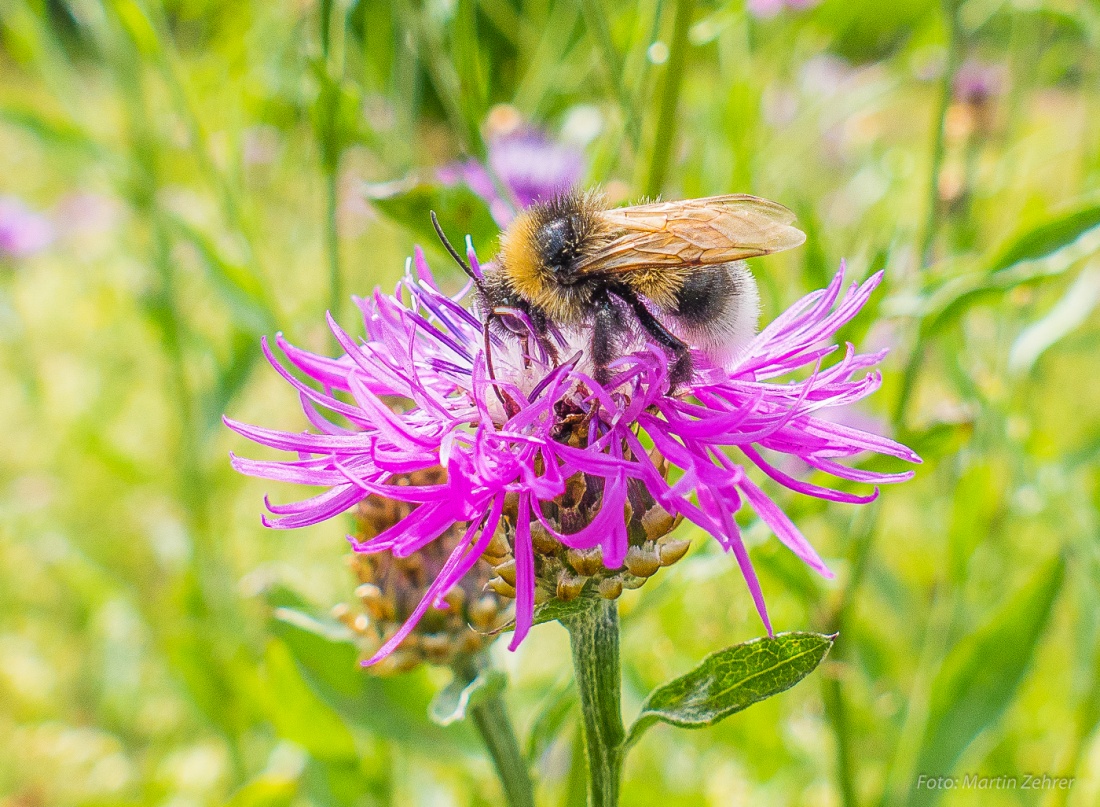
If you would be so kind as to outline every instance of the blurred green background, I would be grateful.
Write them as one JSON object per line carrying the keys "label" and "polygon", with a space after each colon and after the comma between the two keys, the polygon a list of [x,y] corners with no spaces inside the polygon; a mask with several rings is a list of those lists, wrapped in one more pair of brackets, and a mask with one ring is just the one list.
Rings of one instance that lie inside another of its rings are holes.
{"label": "blurred green background", "polygon": [[[272,618],[272,605],[298,602],[321,613],[353,598],[342,523],[282,534],[259,526],[263,493],[285,502],[296,492],[233,474],[227,452],[258,453],[220,425],[220,414],[290,430],[307,427],[293,392],[261,360],[258,337],[279,331],[312,350],[334,351],[323,311],[357,331],[350,295],[393,286],[415,242],[423,244],[445,285],[460,282],[427,233],[424,212],[434,203],[451,232],[469,229],[483,259],[495,250],[484,207],[468,191],[437,187],[434,171],[458,158],[483,156],[493,125],[520,117],[583,150],[587,179],[622,199],[753,192],[792,206],[810,237],[805,249],[756,263],[768,317],[826,280],[845,257],[853,279],[885,267],[886,284],[845,336],[865,347],[891,347],[883,388],[858,416],[909,443],[926,458],[916,478],[865,509],[779,497],[838,575],[819,581],[750,518],[746,530],[777,629],[841,630],[829,662],[796,688],[704,731],[653,730],[627,760],[624,805],[1092,805],[1100,803],[1100,472],[1100,193],[1100,5],[1094,0],[929,2],[640,0],[397,0],[393,2],[152,0],[0,0],[0,789],[3,805],[500,805],[500,789],[469,728],[431,725],[424,706],[447,676],[435,669],[382,680],[361,673],[352,650]],[[762,632],[736,565],[699,534],[688,559],[623,598],[625,707],[629,715],[649,689],[715,650]],[[518,653],[493,650],[511,679],[507,699],[536,763],[540,805],[577,805],[577,710],[568,697],[567,636],[554,623],[536,628]],[[1076,776],[1071,790],[917,790],[919,775]],[[411,193],[378,184],[412,178],[421,184]]]}

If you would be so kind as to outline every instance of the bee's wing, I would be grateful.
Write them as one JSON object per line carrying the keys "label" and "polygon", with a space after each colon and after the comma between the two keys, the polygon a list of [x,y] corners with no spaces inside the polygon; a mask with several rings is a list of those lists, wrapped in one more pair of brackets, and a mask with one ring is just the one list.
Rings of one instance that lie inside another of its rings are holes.
{"label": "bee's wing", "polygon": [[616,235],[608,244],[581,262],[576,268],[580,274],[610,274],[657,267],[684,267],[714,265],[791,249],[805,242],[805,234],[792,225],[796,217],[790,210],[774,202],[748,195],[727,195],[692,200],[664,202],[607,210],[599,214]]}

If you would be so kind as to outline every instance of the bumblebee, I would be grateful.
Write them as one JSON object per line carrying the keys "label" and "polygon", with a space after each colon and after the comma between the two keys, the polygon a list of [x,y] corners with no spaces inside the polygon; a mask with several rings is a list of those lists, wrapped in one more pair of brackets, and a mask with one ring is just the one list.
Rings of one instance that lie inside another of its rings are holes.
{"label": "bumblebee", "polygon": [[550,333],[554,326],[591,328],[589,353],[597,382],[607,382],[609,365],[641,330],[670,353],[672,386],[688,381],[692,373],[691,346],[721,363],[754,336],[759,310],[759,298],[755,281],[742,260],[794,248],[804,242],[805,234],[793,226],[794,214],[782,205],[749,195],[727,195],[609,209],[598,193],[573,192],[534,205],[519,213],[502,235],[494,265],[478,278],[447,241],[433,214],[433,221],[444,245],[477,285],[476,308],[486,325],[520,332],[514,313],[524,312],[544,350],[557,355]]}

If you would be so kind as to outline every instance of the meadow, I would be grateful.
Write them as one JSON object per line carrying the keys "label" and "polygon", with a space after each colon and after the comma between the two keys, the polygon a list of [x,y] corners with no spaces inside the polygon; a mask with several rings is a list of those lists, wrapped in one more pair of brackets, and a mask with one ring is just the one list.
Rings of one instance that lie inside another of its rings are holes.
{"label": "meadow", "polygon": [[[223,426],[222,416],[297,432],[309,428],[296,394],[265,362],[259,339],[277,334],[320,354],[338,355],[325,311],[357,339],[363,328],[353,297],[393,288],[418,245],[447,292],[466,282],[431,230],[429,209],[488,260],[496,251],[494,211],[461,178],[461,166],[490,159],[494,140],[532,127],[578,158],[583,186],[601,186],[615,203],[751,192],[791,207],[808,239],[803,248],[749,262],[761,288],[764,324],[845,265],[849,282],[886,272],[870,303],[840,336],[866,350],[889,348],[880,389],[847,416],[914,449],[924,459],[915,476],[864,508],[801,497],[759,478],[837,574],[827,581],[803,566],[750,511],[738,514],[776,629],[840,634],[826,661],[794,688],[705,729],[653,728],[627,756],[621,802],[628,806],[981,807],[1083,807],[1100,803],[1100,8],[1095,0],[809,1],[611,0],[0,0],[0,803],[0,807],[498,805],[503,793],[470,721],[432,719],[428,706],[451,677],[431,664],[381,677],[359,668],[355,646],[323,629],[336,605],[358,607],[345,534],[355,529],[350,516],[294,531],[262,527],[263,502],[301,498],[293,486],[245,477],[230,469],[229,453],[273,458]],[[621,598],[624,712],[634,714],[648,691],[723,647],[764,634],[735,561],[686,522],[687,557]],[[565,629],[538,624],[517,652],[492,646],[540,805],[584,806],[584,756]],[[877,457],[865,467],[897,472],[902,464]]]}

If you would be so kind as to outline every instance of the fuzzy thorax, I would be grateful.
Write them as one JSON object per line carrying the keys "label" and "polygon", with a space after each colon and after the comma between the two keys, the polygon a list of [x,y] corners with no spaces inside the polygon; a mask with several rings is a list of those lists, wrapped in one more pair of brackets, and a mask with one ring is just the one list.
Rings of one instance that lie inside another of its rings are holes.
{"label": "fuzzy thorax", "polygon": [[579,282],[575,269],[582,259],[602,248],[612,237],[611,227],[598,215],[605,208],[602,196],[591,193],[571,193],[521,211],[501,237],[501,245],[497,260],[502,284],[532,306],[544,312],[553,321],[567,325],[582,321],[588,315],[592,289],[589,283]]}

